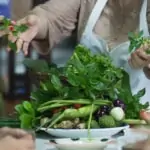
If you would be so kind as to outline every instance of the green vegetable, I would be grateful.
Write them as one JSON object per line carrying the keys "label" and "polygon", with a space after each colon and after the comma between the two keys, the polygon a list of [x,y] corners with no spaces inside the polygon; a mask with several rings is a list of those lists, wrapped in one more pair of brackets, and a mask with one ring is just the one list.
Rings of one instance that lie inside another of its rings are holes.
{"label": "green vegetable", "polygon": [[[128,37],[130,41],[129,52],[132,52],[143,46],[147,45],[148,46],[150,46],[150,41],[150,39],[145,37],[143,37],[143,31],[138,32],[140,33],[130,33],[129,32]],[[149,49],[146,50],[146,53],[149,54],[150,54],[150,51],[150,47],[149,48]]]}
{"label": "green vegetable", "polygon": [[[11,20],[5,17],[4,17],[2,21],[1,19],[0,29],[1,31],[5,31],[6,33],[6,31],[10,34],[11,33],[16,37],[18,37],[20,33],[21,33],[25,32],[28,28],[28,26],[23,24],[19,25],[15,24],[13,24]],[[12,42],[8,40],[8,36],[7,34],[8,45],[13,51],[17,51],[17,48],[16,43],[12,43]],[[6,37],[6,35],[3,36]]]}
{"label": "green vegetable", "polygon": [[42,72],[40,73],[45,72],[49,72],[49,67],[46,61],[44,60],[36,59],[38,60],[33,60],[29,58],[25,58],[23,62],[23,63],[26,67],[31,69],[32,71],[37,72]]}
{"label": "green vegetable", "polygon": [[[117,98],[121,99],[124,103],[126,107],[125,111],[126,119],[137,119],[139,118],[138,114],[141,109],[145,109],[149,104],[140,104],[140,98],[144,95],[145,91],[144,89],[140,91],[135,95],[132,95],[131,89],[130,87],[129,76],[123,69],[113,66],[111,59],[107,56],[100,54],[93,55],[90,50],[81,45],[78,45],[75,50],[72,56],[64,67],[60,68],[55,65],[46,65],[45,62],[39,62],[39,71],[36,65],[35,61],[31,60],[27,61],[26,66],[37,72],[42,72],[46,73],[48,77],[45,81],[41,80],[39,81],[40,85],[36,91],[31,92],[31,105],[26,104],[22,104],[17,107],[16,108],[21,121],[22,127],[27,128],[35,127],[40,126],[40,120],[46,117],[50,118],[45,126],[48,128],[54,127],[54,126],[62,121],[67,120],[71,120],[77,118],[81,119],[88,121],[88,132],[91,127],[91,122],[93,117],[93,113],[103,105],[108,105],[112,107],[113,100]],[[119,123],[114,120],[112,116],[108,116],[110,120],[109,124],[101,124],[102,127],[113,127],[118,126]],[[79,104],[82,106],[78,109],[74,109],[74,104]],[[26,119],[29,114],[29,119]],[[101,118],[103,123],[104,118]],[[44,65],[42,70],[42,64]],[[56,110],[58,112],[55,115]]]}
{"label": "green vegetable", "polygon": [[145,89],[143,89],[136,94],[134,95],[132,95],[130,84],[129,75],[125,72],[122,73],[124,74],[122,79],[121,88],[119,89],[118,96],[121,100],[123,100],[124,103],[126,107],[125,111],[126,119],[139,119],[139,112],[143,109],[144,109],[148,108],[149,104],[147,101],[145,104],[142,104],[140,101],[140,100],[143,95],[144,97],[145,91]]}
{"label": "green vegetable", "polygon": [[111,128],[116,127],[116,123],[113,117],[108,115],[103,115],[105,116],[100,117],[99,122],[100,127],[103,128]]}
{"label": "green vegetable", "polygon": [[146,121],[145,120],[135,119],[124,119],[123,122],[127,124],[134,125],[146,125]]}
{"label": "green vegetable", "polygon": [[90,124],[91,129],[94,129],[95,127],[95,129],[100,127],[97,121],[96,120],[92,120]]}
{"label": "green vegetable", "polygon": [[15,106],[15,109],[19,116],[19,119],[21,123],[21,128],[27,129],[31,129],[33,126],[33,122],[35,118],[35,110],[32,104],[32,103],[29,102],[29,101],[25,101],[21,104],[19,104]]}

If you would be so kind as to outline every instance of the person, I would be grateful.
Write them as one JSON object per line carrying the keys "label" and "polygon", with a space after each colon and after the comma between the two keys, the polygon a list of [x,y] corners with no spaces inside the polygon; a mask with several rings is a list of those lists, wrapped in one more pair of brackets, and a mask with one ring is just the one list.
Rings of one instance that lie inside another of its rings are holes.
{"label": "person", "polygon": [[150,23],[150,17],[149,13],[150,5],[150,1],[146,0],[139,0],[135,1],[129,0],[78,0],[50,0],[36,7],[28,13],[28,15],[22,19],[18,21],[18,24],[27,24],[29,27],[29,29],[18,37],[14,37],[13,35],[9,34],[9,39],[17,44],[18,52],[22,49],[26,56],[28,53],[28,48],[30,43],[32,43],[33,47],[37,49],[38,52],[44,55],[48,53],[50,49],[54,48],[61,41],[67,37],[70,37],[74,32],[77,37],[77,42],[84,45],[90,49],[94,53],[104,53],[108,55],[112,58],[114,64],[118,67],[122,67],[129,73],[130,77],[130,82],[133,95],[143,88],[147,89],[145,95],[141,98],[141,102],[149,101],[150,93],[148,91],[150,84],[150,80],[147,78],[149,70],[150,56],[145,53],[145,47],[141,47],[130,55],[128,51],[129,45],[128,36],[128,32],[133,32],[143,30],[144,36],[148,37],[149,33],[148,20]]}
{"label": "person", "polygon": [[29,134],[23,130],[19,129],[16,129],[5,127],[1,128],[0,129],[0,150],[11,150],[9,149],[14,150],[35,150],[35,143],[33,137]]}

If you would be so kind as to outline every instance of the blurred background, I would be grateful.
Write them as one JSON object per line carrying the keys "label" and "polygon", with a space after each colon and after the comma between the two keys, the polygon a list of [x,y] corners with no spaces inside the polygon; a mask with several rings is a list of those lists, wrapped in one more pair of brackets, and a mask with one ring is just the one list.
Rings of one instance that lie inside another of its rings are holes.
{"label": "blurred background", "polygon": [[[13,52],[9,52],[9,54],[6,50],[6,46],[2,38],[0,38],[0,91],[3,95],[6,109],[5,109],[7,114],[12,113],[14,105],[21,102],[22,100],[26,100],[30,98],[30,93],[32,90],[32,83],[28,74],[28,71],[22,63],[25,57],[24,57],[23,53],[16,54]],[[3,15],[14,20],[17,20],[25,16],[29,10],[36,6],[37,5],[46,2],[46,0],[0,0],[0,15]],[[57,65],[61,65],[65,63],[63,58],[69,58],[71,55],[73,51],[71,50],[75,43],[74,44],[72,38],[68,38],[57,46],[54,50],[50,50],[52,51],[48,55],[44,56],[39,55],[35,50],[30,47],[29,54],[27,57],[35,59],[43,59],[47,61],[48,63],[53,62],[57,64]],[[68,48],[68,44],[69,42],[69,46]]]}

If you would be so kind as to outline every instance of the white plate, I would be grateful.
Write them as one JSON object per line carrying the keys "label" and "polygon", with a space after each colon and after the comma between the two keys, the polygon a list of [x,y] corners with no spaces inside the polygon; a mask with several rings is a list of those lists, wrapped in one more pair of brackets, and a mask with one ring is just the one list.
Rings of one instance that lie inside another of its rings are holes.
{"label": "white plate", "polygon": [[[42,130],[53,136],[57,137],[66,138],[87,138],[88,136],[88,130],[86,129],[55,129],[51,128],[47,129],[45,128],[40,129]],[[126,130],[130,128],[129,127],[127,124],[126,126],[113,128],[96,129],[91,129],[90,132],[92,138],[103,137],[110,137],[115,134],[122,130]]]}
{"label": "white plate", "polygon": [[67,138],[69,139],[65,138],[67,139],[56,139],[55,142],[57,143],[53,143],[53,141],[48,144],[50,144],[54,145],[58,150],[94,150],[92,149],[97,150],[102,150],[107,147],[107,144],[112,140],[108,139],[107,141],[101,141],[101,138],[95,138],[91,140],[89,140],[86,138],[82,138],[78,140],[74,140]]}

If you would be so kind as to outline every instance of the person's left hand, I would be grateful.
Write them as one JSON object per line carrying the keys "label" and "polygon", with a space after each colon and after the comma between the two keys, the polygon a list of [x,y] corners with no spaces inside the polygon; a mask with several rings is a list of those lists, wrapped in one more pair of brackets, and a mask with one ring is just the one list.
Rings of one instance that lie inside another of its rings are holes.
{"label": "person's left hand", "polygon": [[6,136],[10,136],[14,138],[19,139],[26,137],[28,137],[33,140],[34,140],[32,136],[32,135],[25,131],[21,129],[15,128],[16,129],[5,127],[1,128],[0,129],[0,139],[6,137]]}
{"label": "person's left hand", "polygon": [[146,51],[149,47],[150,49],[150,47],[146,46],[144,46],[134,51],[131,55],[130,59],[129,60],[129,64],[132,68],[137,69],[141,69],[148,66],[150,63],[150,55],[145,53],[147,52]]}

